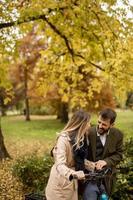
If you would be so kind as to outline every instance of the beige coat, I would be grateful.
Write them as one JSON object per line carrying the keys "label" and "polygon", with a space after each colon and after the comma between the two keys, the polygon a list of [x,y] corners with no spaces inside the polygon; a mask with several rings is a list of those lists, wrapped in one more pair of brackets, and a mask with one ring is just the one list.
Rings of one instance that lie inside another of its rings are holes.
{"label": "beige coat", "polygon": [[70,181],[69,178],[69,176],[74,172],[74,162],[73,158],[72,149],[70,142],[70,138],[69,137],[66,133],[62,133],[58,138],[56,146],[54,148],[53,152],[55,164],[53,166],[51,170],[50,175],[47,186],[46,187],[45,193],[47,200],[78,200],[77,187],[77,180],[75,179]]}

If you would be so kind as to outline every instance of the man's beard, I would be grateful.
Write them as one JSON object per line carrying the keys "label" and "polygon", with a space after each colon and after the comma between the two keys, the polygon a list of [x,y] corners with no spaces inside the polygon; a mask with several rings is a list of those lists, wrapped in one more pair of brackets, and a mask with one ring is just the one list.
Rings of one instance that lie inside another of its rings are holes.
{"label": "man's beard", "polygon": [[105,135],[103,134],[107,133],[110,128],[107,129],[101,128],[100,129],[98,125],[97,128],[97,132],[101,135]]}

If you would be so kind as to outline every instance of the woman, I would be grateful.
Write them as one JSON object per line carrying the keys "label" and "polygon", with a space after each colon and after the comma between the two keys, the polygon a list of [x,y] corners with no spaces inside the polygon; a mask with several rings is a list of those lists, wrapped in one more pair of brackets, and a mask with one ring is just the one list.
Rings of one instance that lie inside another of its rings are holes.
{"label": "woman", "polygon": [[[84,159],[86,155],[87,150],[86,146],[88,145],[87,142],[87,137],[88,130],[90,126],[90,117],[89,113],[80,110],[74,113],[74,114],[57,138],[57,141],[55,146],[53,150],[53,155],[55,163],[54,164],[51,170],[50,176],[46,188],[46,196],[47,200],[78,200],[78,187],[77,180],[78,179],[81,180],[85,178],[84,172],[82,170],[84,167]],[[75,179],[71,178],[74,176],[78,177]]]}

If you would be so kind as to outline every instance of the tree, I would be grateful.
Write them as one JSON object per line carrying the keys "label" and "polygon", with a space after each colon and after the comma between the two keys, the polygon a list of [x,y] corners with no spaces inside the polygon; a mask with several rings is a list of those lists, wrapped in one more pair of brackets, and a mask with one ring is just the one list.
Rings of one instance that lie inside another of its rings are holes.
{"label": "tree", "polygon": [[[46,47],[45,41],[43,41],[43,36],[42,38],[37,36],[36,33],[36,27],[32,27],[34,28],[22,39],[18,41],[18,45],[16,47],[17,56],[15,56],[15,57],[10,70],[10,79],[11,81],[14,86],[14,91],[16,95],[16,97],[18,96],[17,93],[19,93],[19,97],[20,95],[21,99],[24,99],[25,104],[24,109],[26,118],[26,122],[30,120],[30,105],[29,101],[31,97],[30,96],[31,91],[36,87],[36,80],[37,82],[39,72],[38,71],[36,67],[36,64],[40,56],[41,56],[40,51],[41,50],[45,49]],[[21,96],[20,94],[21,91]]]}
{"label": "tree", "polygon": [[4,141],[4,140],[1,127],[1,121],[0,124],[0,160],[7,158],[11,158],[5,146]]}
{"label": "tree", "polygon": [[[4,61],[3,63],[0,63],[0,88],[3,90],[4,87],[6,91],[9,92],[11,90],[11,86],[8,79],[7,78],[7,70],[6,61],[4,66],[4,63],[3,65]],[[10,156],[6,148],[4,141],[4,139],[1,126],[1,114],[0,117],[0,160],[7,158],[7,157],[10,158]],[[6,102],[10,101],[9,100],[8,98],[6,99],[5,97],[5,101],[4,103],[2,98],[2,108],[0,104],[0,110],[2,113],[3,106],[4,106]],[[0,53],[0,55],[1,61],[5,59],[5,57],[2,57]]]}
{"label": "tree", "polygon": [[1,111],[1,115],[4,116],[6,115],[6,106],[4,102],[4,100],[6,97],[6,93],[4,88],[0,88],[0,103]]}

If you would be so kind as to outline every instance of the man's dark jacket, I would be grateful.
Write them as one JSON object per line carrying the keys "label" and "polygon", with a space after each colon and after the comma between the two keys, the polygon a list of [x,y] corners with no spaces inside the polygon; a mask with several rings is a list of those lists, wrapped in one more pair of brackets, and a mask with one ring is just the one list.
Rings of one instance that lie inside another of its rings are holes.
{"label": "man's dark jacket", "polygon": [[[122,160],[123,148],[123,135],[119,130],[115,128],[111,128],[108,135],[107,134],[106,142],[104,148],[103,154],[102,155],[101,160],[103,160],[107,162],[107,167],[110,167],[112,170],[112,176],[109,178],[105,178],[105,183],[106,189],[109,195],[111,194],[112,188],[115,180],[116,170],[116,165]],[[96,138],[97,136],[96,127],[92,127],[90,130],[89,135],[89,145],[88,156],[88,160],[94,161],[95,163],[96,159]]]}

